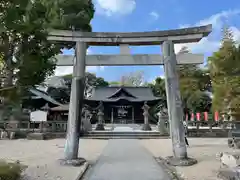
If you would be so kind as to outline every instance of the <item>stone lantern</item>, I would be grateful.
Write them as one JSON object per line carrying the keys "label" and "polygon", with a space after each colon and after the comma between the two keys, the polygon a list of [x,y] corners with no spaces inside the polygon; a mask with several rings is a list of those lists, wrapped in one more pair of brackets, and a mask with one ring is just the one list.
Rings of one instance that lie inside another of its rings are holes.
{"label": "stone lantern", "polygon": [[105,130],[103,122],[104,122],[104,106],[102,102],[101,101],[98,107],[98,111],[97,115],[98,119],[98,122],[96,126],[95,130],[101,131]]}

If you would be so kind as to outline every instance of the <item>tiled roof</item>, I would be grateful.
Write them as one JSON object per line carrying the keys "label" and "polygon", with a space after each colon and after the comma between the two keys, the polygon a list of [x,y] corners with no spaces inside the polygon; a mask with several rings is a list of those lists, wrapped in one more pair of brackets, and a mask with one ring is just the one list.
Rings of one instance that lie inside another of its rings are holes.
{"label": "tiled roof", "polygon": [[55,105],[59,106],[63,105],[62,104],[58,102],[51,97],[45,92],[37,89],[31,88],[28,90],[37,97],[40,97],[48,102],[49,102]]}
{"label": "tiled roof", "polygon": [[149,87],[98,87],[94,89],[93,92],[92,96],[87,99],[88,100],[98,101],[109,102],[115,102],[122,99],[127,100],[133,102],[152,101],[160,100],[162,98],[155,97]]}

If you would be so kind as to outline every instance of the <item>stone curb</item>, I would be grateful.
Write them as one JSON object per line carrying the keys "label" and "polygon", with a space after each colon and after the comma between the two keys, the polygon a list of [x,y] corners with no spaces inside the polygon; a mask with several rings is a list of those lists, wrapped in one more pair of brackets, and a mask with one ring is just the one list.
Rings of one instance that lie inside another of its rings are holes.
{"label": "stone curb", "polygon": [[90,166],[88,162],[86,162],[82,165],[83,167],[83,168],[80,172],[76,179],[74,180],[81,180],[88,169],[89,167]]}
{"label": "stone curb", "polygon": [[179,173],[177,172],[175,168],[169,165],[168,165],[166,160],[160,157],[155,157],[155,159],[159,165],[159,167],[160,165],[163,169],[168,175],[172,180],[183,180],[183,179]]}

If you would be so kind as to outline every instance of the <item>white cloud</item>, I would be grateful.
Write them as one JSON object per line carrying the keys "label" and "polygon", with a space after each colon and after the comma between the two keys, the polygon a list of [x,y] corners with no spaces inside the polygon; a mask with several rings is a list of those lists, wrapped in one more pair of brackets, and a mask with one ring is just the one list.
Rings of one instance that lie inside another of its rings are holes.
{"label": "white cloud", "polygon": [[237,28],[233,26],[231,26],[230,29],[232,31],[233,35],[233,39],[238,43],[240,43],[240,29]]}
{"label": "white cloud", "polygon": [[103,66],[88,66],[87,68],[86,66],[86,71],[91,72],[102,71],[106,68]]}
{"label": "white cloud", "polygon": [[95,4],[96,10],[97,13],[107,15],[105,16],[120,15],[126,15],[132,13],[136,7],[136,1],[134,0],[95,0]]}
{"label": "white cloud", "polygon": [[213,15],[208,18],[202,20],[197,24],[199,25],[203,25],[212,24],[214,29],[219,28],[221,28],[224,23],[224,21],[226,22],[227,20],[233,16],[238,15],[240,14],[240,10],[236,9],[237,10],[233,10],[223,11],[219,13]]}
{"label": "white cloud", "polygon": [[[55,76],[60,76],[73,73],[73,67],[71,66],[57,66],[55,70]],[[104,66],[87,66],[86,69],[86,71],[91,72],[102,71],[104,70]],[[92,54],[92,53],[91,49],[87,49],[87,54]],[[72,55],[74,54],[74,50],[72,54]]]}
{"label": "white cloud", "polygon": [[[62,67],[57,67],[55,71],[55,76],[60,76],[69,74],[73,73],[73,67],[71,66],[60,66]],[[86,69],[87,72],[92,72],[103,71],[105,67],[103,66],[87,66]]]}
{"label": "white cloud", "polygon": [[159,18],[159,14],[155,11],[153,11],[148,14],[155,20],[157,20]]}
{"label": "white cloud", "polygon": [[[210,36],[217,34],[219,35],[221,31],[222,26],[232,17],[238,15],[240,15],[240,10],[231,10],[227,11],[223,11],[219,13],[213,15],[205,19],[201,20],[197,23],[192,26],[200,26],[210,24],[212,24],[213,30]],[[199,53],[207,53],[216,51],[219,47],[220,45],[220,41],[218,40],[212,40],[209,36],[205,38],[204,38],[199,42],[198,43],[180,44],[176,44],[175,47],[175,52],[178,53],[180,49],[184,46],[188,47],[192,52]],[[239,41],[240,37],[240,29],[239,29],[236,27],[230,27],[231,31],[232,30],[234,38],[234,40]],[[179,27],[184,28],[191,26],[191,25],[187,24],[189,25],[182,25]]]}
{"label": "white cloud", "polygon": [[58,66],[60,67],[57,66],[55,70],[55,76],[63,76],[61,75],[71,74],[73,71],[73,67],[71,66]]}

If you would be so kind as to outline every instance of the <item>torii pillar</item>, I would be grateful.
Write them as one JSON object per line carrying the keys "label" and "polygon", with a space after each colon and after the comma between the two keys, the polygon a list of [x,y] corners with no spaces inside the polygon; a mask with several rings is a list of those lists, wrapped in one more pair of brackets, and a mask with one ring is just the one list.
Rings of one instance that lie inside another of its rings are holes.
{"label": "torii pillar", "polygon": [[183,113],[182,104],[179,86],[179,80],[177,72],[177,66],[176,68],[177,63],[176,56],[174,50],[174,43],[171,41],[164,41],[162,45],[162,49],[164,60],[165,83],[167,98],[168,113],[170,124],[170,135],[172,140],[173,152],[174,156],[168,157],[168,160],[170,164],[177,166],[189,166],[197,163],[197,160],[188,157],[187,154],[185,139],[184,140],[185,135],[183,123]]}

